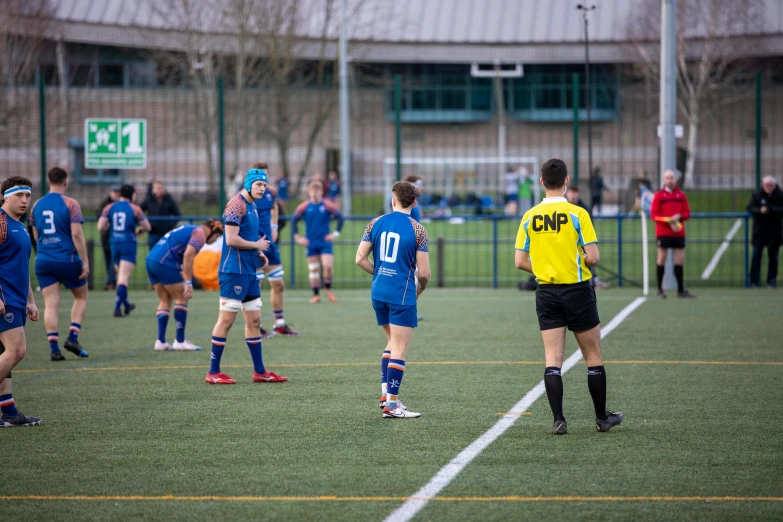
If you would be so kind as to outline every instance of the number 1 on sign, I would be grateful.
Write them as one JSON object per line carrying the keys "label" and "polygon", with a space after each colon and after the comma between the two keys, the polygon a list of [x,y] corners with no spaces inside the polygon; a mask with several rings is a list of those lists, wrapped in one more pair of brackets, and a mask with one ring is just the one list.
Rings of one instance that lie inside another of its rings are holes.
{"label": "number 1 on sign", "polygon": [[128,145],[125,149],[125,153],[139,153],[143,152],[143,148],[141,146],[141,126],[139,122],[132,122],[125,125],[122,130],[122,137],[129,136],[129,141]]}

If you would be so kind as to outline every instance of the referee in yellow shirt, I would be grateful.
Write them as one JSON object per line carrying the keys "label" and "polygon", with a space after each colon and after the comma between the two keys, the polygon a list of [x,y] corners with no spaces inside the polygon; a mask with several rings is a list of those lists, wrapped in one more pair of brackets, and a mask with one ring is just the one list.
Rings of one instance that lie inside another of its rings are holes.
{"label": "referee in yellow shirt", "polygon": [[573,331],[588,368],[588,387],[594,403],[597,431],[606,432],[623,421],[623,414],[606,410],[606,376],[600,353],[600,324],[595,293],[590,281],[591,275],[589,267],[598,263],[599,257],[596,234],[588,213],[580,207],[569,203],[564,196],[569,180],[565,163],[558,159],[551,159],[542,166],[540,182],[546,190],[546,199],[523,215],[516,241],[515,263],[517,268],[534,274],[538,282],[536,294],[536,310],[544,344],[546,365],[544,381],[547,395],[554,417],[552,434],[563,435],[568,432],[563,410],[563,384],[561,375],[566,339],[566,328]]}

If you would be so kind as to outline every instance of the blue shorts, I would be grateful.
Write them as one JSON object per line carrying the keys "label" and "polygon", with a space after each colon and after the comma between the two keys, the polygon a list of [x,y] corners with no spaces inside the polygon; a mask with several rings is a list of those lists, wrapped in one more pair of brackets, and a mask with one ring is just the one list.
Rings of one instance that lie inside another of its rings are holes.
{"label": "blue shorts", "polygon": [[515,202],[519,200],[518,194],[506,194],[506,202]]}
{"label": "blue shorts", "polygon": [[87,284],[87,278],[79,279],[82,269],[82,260],[61,262],[42,259],[37,257],[35,263],[35,271],[40,288],[45,288],[52,285],[61,283],[68,289],[75,289]]}
{"label": "blue shorts", "polygon": [[[276,266],[282,264],[281,262],[279,248],[276,243],[270,242],[269,248],[263,252],[268,260],[268,266]],[[261,269],[260,256],[259,259],[259,263],[257,271]]]}
{"label": "blue shorts", "polygon": [[325,254],[333,254],[333,244],[330,242],[322,242],[314,244],[312,242],[307,248],[307,257],[315,256],[319,256]]}
{"label": "blue shorts", "polygon": [[3,332],[17,328],[24,327],[26,323],[27,314],[26,309],[23,309],[14,307],[6,306],[4,315],[0,317],[0,332]]}
{"label": "blue shorts", "polygon": [[376,314],[377,324],[383,326],[391,324],[397,326],[410,327],[415,328],[418,326],[417,315],[417,307],[415,304],[411,305],[398,305],[387,303],[373,299],[372,304]]}
{"label": "blue shorts", "polygon": [[167,285],[183,283],[184,281],[181,271],[169,264],[163,264],[156,260],[146,259],[146,268],[149,280],[151,285],[159,284]]}
{"label": "blue shorts", "polygon": [[112,264],[119,265],[120,261],[124,261],[136,264],[137,252],[137,243],[116,243],[111,245]]}
{"label": "blue shorts", "polygon": [[220,295],[221,298],[234,299],[244,302],[248,302],[260,297],[260,291],[259,282],[255,275],[219,273]]}

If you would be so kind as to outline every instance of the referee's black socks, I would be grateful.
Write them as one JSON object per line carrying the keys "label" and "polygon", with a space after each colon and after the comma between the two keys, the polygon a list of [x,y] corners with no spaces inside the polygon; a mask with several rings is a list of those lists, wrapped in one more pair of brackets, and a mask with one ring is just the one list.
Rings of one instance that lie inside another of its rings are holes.
{"label": "referee's black socks", "polygon": [[665,266],[660,265],[656,265],[656,272],[658,288],[659,291],[662,291],[662,287],[665,270]]}
{"label": "referee's black socks", "polygon": [[685,290],[684,285],[684,274],[683,265],[674,265],[674,271],[677,282],[678,288],[678,292],[682,294]]}
{"label": "referee's black socks", "polygon": [[561,368],[555,367],[546,367],[544,379],[545,387],[548,399],[555,421],[561,420],[565,421],[563,413],[563,385],[561,373]]}
{"label": "referee's black socks", "polygon": [[607,418],[606,409],[606,374],[603,366],[588,367],[588,387],[592,398],[597,419],[604,420]]}

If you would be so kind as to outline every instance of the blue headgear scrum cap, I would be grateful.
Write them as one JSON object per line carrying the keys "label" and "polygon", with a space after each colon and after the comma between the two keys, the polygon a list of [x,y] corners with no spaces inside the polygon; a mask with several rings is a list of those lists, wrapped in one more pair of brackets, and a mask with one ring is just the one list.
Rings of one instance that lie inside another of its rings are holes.
{"label": "blue headgear scrum cap", "polygon": [[246,173],[243,188],[250,193],[252,188],[253,184],[258,181],[262,181],[268,184],[268,178],[267,174],[264,170],[258,169],[251,169]]}

